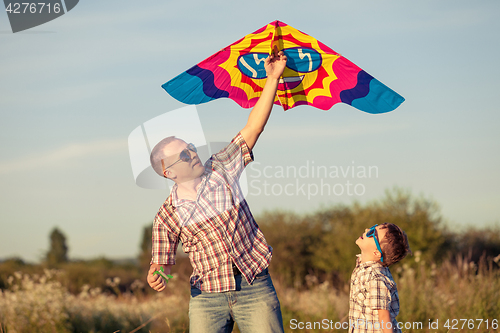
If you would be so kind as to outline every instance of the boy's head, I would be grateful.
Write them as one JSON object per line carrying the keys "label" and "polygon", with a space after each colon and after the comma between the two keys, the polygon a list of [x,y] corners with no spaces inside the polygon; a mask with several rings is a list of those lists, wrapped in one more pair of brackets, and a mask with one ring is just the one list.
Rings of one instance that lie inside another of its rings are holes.
{"label": "boy's head", "polygon": [[379,260],[381,260],[382,265],[386,267],[398,262],[411,252],[406,233],[400,228],[394,224],[390,223],[384,223],[365,230],[365,233],[355,242],[360,248],[363,255],[367,255]]}

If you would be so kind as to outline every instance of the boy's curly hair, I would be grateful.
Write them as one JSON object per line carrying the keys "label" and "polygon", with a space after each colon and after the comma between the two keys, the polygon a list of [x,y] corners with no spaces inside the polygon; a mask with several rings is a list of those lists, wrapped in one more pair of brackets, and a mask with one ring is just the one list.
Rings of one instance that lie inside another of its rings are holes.
{"label": "boy's curly hair", "polygon": [[405,257],[408,253],[412,254],[409,244],[407,235],[403,230],[396,225],[391,223],[384,223],[380,225],[382,229],[387,229],[386,233],[383,239],[379,241],[382,249],[384,259],[382,265],[386,267],[398,262]]}

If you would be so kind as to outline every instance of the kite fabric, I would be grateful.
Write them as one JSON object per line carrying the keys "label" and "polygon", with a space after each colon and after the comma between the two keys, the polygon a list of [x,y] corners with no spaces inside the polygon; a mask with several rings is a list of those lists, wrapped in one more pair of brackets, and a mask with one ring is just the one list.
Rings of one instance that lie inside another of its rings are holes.
{"label": "kite fabric", "polygon": [[162,86],[172,97],[186,104],[201,104],[223,97],[232,99],[243,108],[254,107],[261,94],[267,77],[263,62],[276,46],[287,56],[287,63],[279,83],[274,103],[287,110],[299,105],[309,105],[326,111],[335,104],[341,102],[366,112],[375,114],[392,111],[404,101],[403,97],[383,84],[353,63],[314,38],[280,21],[275,21],[248,35],[216,53],[163,85]]}

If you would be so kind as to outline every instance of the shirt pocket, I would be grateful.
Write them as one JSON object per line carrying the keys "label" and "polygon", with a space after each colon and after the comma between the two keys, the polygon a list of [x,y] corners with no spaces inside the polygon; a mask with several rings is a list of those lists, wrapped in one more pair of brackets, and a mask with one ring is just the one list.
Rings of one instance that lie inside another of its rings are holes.
{"label": "shirt pocket", "polygon": [[366,288],[358,288],[355,292],[353,296],[354,296],[354,299],[357,304],[362,307],[367,307],[368,305],[368,292]]}
{"label": "shirt pocket", "polygon": [[232,194],[225,182],[222,181],[212,185],[206,194],[207,201],[200,202],[201,207],[204,211],[208,218],[220,215],[224,212],[231,210],[233,206]]}

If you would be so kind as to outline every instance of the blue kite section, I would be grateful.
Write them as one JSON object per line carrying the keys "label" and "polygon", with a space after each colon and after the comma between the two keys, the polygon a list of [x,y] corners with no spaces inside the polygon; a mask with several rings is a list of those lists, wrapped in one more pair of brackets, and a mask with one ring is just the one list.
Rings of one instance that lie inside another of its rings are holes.
{"label": "blue kite section", "polygon": [[340,93],[340,98],[342,102],[350,105],[364,112],[375,114],[388,112],[397,108],[405,99],[394,91],[386,86],[363,70],[361,70],[358,74],[356,86],[351,89],[345,90]]}
{"label": "blue kite section", "polygon": [[[258,79],[262,79],[267,77],[267,75],[264,64],[265,60],[268,56],[268,54],[260,53],[248,53],[250,54],[245,54],[239,57],[237,63],[238,69],[245,75],[251,78]],[[258,60],[254,59],[257,58]]]}
{"label": "blue kite section", "polygon": [[369,93],[365,97],[353,100],[351,105],[363,111],[374,114],[389,112],[397,108],[405,99],[394,91],[386,86],[382,83],[376,79],[372,79],[369,85]]}
{"label": "blue kite section", "polygon": [[347,104],[352,105],[353,100],[365,97],[369,92],[370,86],[369,88],[370,81],[374,78],[363,70],[361,70],[357,76],[357,82],[356,86],[350,89],[342,91],[340,94],[340,98],[343,103]]}
{"label": "blue kite section", "polygon": [[212,100],[224,97],[230,97],[228,92],[217,88],[214,83],[214,76],[211,71],[201,68],[196,65],[161,86],[170,94],[170,95],[179,101],[188,104],[200,104],[208,102]]}
{"label": "blue kite section", "polygon": [[311,72],[316,70],[320,67],[322,63],[322,59],[320,54],[316,50],[309,48],[301,47],[292,48],[284,49],[283,52],[287,57],[287,61],[286,66],[291,69],[300,73],[306,73]]}

